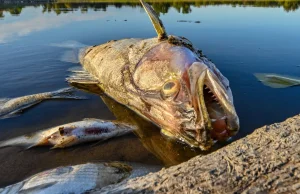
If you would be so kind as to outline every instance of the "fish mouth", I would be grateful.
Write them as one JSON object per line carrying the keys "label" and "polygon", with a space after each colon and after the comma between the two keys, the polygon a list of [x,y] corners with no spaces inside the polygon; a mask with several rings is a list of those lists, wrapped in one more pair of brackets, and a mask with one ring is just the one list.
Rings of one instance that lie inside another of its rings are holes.
{"label": "fish mouth", "polygon": [[201,73],[197,83],[198,87],[198,100],[199,110],[202,114],[202,124],[209,133],[211,138],[218,141],[224,141],[235,135],[239,129],[239,123],[238,119],[233,103],[228,94],[228,90],[225,89],[224,86],[215,74],[208,69],[206,69]]}

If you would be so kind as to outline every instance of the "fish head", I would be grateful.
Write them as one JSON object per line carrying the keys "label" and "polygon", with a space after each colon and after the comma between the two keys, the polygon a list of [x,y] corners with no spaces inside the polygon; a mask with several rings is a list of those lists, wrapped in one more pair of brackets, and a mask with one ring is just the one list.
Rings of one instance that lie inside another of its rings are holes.
{"label": "fish head", "polygon": [[145,54],[136,66],[131,76],[131,89],[127,92],[136,93],[136,98],[142,102],[144,108],[140,108],[141,103],[132,103],[128,106],[163,129],[162,132],[168,136],[174,137],[183,141],[193,147],[200,147],[203,151],[208,149],[217,141],[224,141],[236,134],[239,129],[239,120],[233,102],[233,98],[228,79],[222,75],[213,63],[204,57],[201,57],[186,46],[170,44],[168,41],[164,41],[151,49]]}

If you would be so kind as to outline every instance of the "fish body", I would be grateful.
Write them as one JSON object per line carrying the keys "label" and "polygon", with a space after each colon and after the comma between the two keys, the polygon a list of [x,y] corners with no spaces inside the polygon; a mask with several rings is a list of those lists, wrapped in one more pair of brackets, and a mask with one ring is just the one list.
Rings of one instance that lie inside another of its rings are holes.
{"label": "fish body", "polygon": [[34,94],[21,97],[12,98],[12,99],[7,98],[3,99],[0,99],[0,119],[16,116],[16,114],[27,108],[31,107],[43,101],[43,100],[52,99],[84,99],[84,98],[72,95],[72,92],[74,92],[74,89],[70,88],[62,88],[64,89],[57,90],[57,91]]}
{"label": "fish body", "polygon": [[97,141],[103,141],[110,138],[121,136],[127,134],[131,132],[135,129],[134,127],[126,124],[115,122],[96,119],[84,119],[86,120],[61,125],[34,133],[32,134],[14,138],[0,143],[0,147],[15,146],[20,146],[24,147],[29,148],[36,146],[53,146],[53,148],[63,148],[86,142]]}
{"label": "fish body", "polygon": [[121,136],[129,133],[133,131],[134,127],[126,124],[122,124],[117,122],[105,121],[98,119],[87,119],[83,121],[57,127],[58,131],[49,136],[48,135],[48,140],[49,144],[53,145],[53,148],[61,148],[68,147],[86,142],[97,141],[103,141],[115,137]]}
{"label": "fish body", "polygon": [[80,73],[68,79],[69,83],[89,83],[89,79],[94,84],[96,79],[103,92],[118,102],[126,106],[148,120],[160,127],[163,134],[173,138],[181,140],[194,147],[199,147],[204,150],[209,149],[216,140],[225,140],[237,133],[239,126],[239,120],[234,108],[232,93],[229,86],[229,82],[221,73],[212,62],[202,55],[200,51],[194,47],[192,43],[186,38],[168,35],[165,31],[161,21],[150,6],[142,0],[141,1],[153,24],[158,35],[158,38],[142,39],[126,39],[114,41],[110,41],[101,45],[81,49],[79,60],[82,65],[84,70],[93,78],[91,80],[88,76],[84,76]]}
{"label": "fish body", "polygon": [[4,188],[0,189],[0,194],[28,193],[33,193],[31,194],[40,193],[63,194],[68,193],[86,193],[94,189],[98,189],[108,185],[114,184],[123,181],[123,180],[147,174],[150,172],[154,172],[159,170],[159,168],[151,166],[134,164],[129,164],[118,162],[113,162],[109,163],[90,163],[71,166],[65,166],[56,168],[39,173],[28,178],[18,183],[8,186]]}

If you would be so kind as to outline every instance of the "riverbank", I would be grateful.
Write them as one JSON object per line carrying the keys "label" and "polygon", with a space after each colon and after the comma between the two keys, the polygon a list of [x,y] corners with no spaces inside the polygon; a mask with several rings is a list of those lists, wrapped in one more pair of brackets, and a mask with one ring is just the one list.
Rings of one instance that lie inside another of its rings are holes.
{"label": "riverbank", "polygon": [[120,184],[109,186],[94,192],[95,193],[107,192],[108,193],[207,193],[300,193],[300,114],[279,123],[277,123],[257,129],[251,134],[211,154],[204,156],[197,156],[190,160],[179,165],[164,169],[156,173],[149,174]]}

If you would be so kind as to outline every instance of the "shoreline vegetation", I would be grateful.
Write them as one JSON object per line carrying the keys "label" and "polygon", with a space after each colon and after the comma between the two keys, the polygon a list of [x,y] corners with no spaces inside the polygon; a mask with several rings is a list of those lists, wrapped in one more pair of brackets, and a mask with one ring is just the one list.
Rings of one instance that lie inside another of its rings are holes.
{"label": "shoreline vegetation", "polygon": [[[84,13],[91,9],[95,11],[106,11],[108,6],[115,6],[116,8],[120,8],[124,6],[131,7],[141,7],[140,3],[136,0],[0,0],[0,18],[5,18],[5,11],[12,15],[17,16],[22,13],[22,9],[28,6],[32,6],[36,7],[43,6],[43,12],[54,12],[58,15],[62,13],[67,13],[71,11],[75,11],[79,10]],[[180,13],[186,14],[192,11],[191,7],[195,7],[216,6],[225,5],[235,7],[262,7],[283,8],[287,12],[294,11],[298,9],[300,5],[300,1],[294,0],[195,0],[148,0],[147,2],[152,5],[156,12],[163,14],[168,13],[170,8],[174,8]]]}

